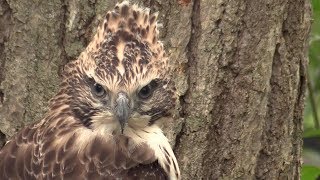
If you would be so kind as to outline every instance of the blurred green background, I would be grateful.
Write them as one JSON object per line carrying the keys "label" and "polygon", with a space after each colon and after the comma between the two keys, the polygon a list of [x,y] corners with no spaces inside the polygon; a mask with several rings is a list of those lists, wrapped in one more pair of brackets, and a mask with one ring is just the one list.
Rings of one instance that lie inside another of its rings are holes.
{"label": "blurred green background", "polygon": [[309,59],[309,66],[308,73],[309,77],[308,86],[308,91],[304,117],[304,139],[303,160],[302,175],[301,180],[320,180],[320,116],[320,0],[312,0],[313,12],[313,23],[312,27],[310,40]]}

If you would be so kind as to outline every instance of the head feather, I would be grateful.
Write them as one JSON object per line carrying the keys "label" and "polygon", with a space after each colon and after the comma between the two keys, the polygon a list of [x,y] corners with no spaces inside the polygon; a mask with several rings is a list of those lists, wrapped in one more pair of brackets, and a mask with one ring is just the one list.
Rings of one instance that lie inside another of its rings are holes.
{"label": "head feather", "polygon": [[167,58],[165,56],[163,45],[158,39],[157,19],[158,13],[151,14],[148,8],[142,9],[135,5],[130,6],[128,2],[126,1],[116,5],[114,9],[106,14],[93,39],[84,52],[80,56],[80,63],[89,76],[96,76],[102,81],[108,85],[110,89],[115,89],[120,85],[125,85],[128,90],[136,88],[138,81],[140,85],[144,85],[154,78],[164,77],[168,72]]}

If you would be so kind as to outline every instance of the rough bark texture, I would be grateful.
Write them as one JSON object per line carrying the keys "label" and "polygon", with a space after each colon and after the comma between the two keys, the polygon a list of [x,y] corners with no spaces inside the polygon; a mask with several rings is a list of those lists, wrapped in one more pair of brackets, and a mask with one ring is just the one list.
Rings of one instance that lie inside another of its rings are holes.
{"label": "rough bark texture", "polygon": [[[169,134],[181,167],[183,179],[299,179],[301,162],[302,128],[307,59],[307,42],[310,25],[310,2],[306,0],[263,0],[259,1],[199,0],[179,0],[171,1],[151,0],[133,1],[148,7],[153,11],[160,11],[160,21],[163,25],[161,36],[172,61],[177,70],[176,82],[180,96],[179,117],[171,126]],[[90,40],[101,17],[106,10],[113,8],[117,0],[53,0],[49,1],[9,0],[0,0],[0,146],[24,125],[36,120],[40,120],[46,110],[47,102],[55,93],[59,80],[59,72],[68,61],[76,58]]]}

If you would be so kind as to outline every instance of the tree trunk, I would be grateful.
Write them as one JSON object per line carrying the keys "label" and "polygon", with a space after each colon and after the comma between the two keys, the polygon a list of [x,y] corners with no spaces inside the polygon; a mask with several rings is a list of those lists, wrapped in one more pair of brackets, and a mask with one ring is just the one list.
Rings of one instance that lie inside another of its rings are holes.
{"label": "tree trunk", "polygon": [[[180,0],[172,1],[150,0],[132,1],[160,12],[159,21],[164,25],[160,30],[161,36],[171,60],[176,69],[176,84],[180,95],[179,118],[169,127],[167,132],[175,149],[182,172],[183,179],[299,179],[301,162],[302,132],[302,123],[306,82],[308,36],[310,28],[310,2],[306,0],[262,0],[258,1],[198,0]],[[0,145],[22,127],[35,120],[40,120],[46,110],[48,101],[56,92],[59,82],[60,71],[66,63],[76,58],[89,42],[101,17],[106,11],[112,9],[117,1],[87,0],[62,0],[40,1],[18,0],[14,1],[0,0]]]}

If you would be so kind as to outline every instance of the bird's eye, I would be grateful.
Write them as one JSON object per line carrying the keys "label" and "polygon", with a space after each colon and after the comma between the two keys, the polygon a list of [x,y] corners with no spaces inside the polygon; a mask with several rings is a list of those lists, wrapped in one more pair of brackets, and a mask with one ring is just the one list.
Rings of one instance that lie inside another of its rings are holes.
{"label": "bird's eye", "polygon": [[138,97],[141,99],[148,99],[152,94],[154,90],[157,86],[157,82],[154,80],[152,81],[147,85],[140,89],[140,91],[138,93]]}
{"label": "bird's eye", "polygon": [[101,97],[105,96],[106,92],[105,90],[100,84],[96,83],[94,85],[94,92],[96,96]]}

